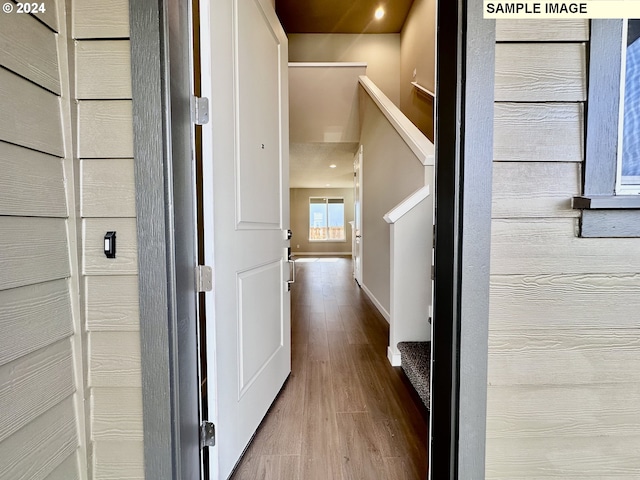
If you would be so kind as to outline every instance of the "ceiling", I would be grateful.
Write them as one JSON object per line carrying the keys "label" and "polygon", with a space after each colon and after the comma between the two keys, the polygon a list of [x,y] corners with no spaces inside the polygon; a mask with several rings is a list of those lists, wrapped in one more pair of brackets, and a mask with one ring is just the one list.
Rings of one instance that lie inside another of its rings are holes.
{"label": "ceiling", "polygon": [[[276,0],[276,11],[286,33],[400,33],[405,20],[414,0]],[[384,7],[385,15],[379,20],[374,19],[374,12],[379,7]]]}
{"label": "ceiling", "polygon": [[[358,147],[358,143],[341,142],[343,143],[290,143],[290,188],[353,188],[353,166],[354,156]],[[335,164],[335,169],[329,166]]]}
{"label": "ceiling", "polygon": [[[302,33],[400,33],[400,32],[414,0],[276,0],[276,12],[287,34]],[[353,159],[358,143],[346,142],[342,143],[290,143],[290,188],[349,188],[353,186]],[[385,15],[379,20],[374,19],[374,11],[381,6],[385,9]],[[328,168],[333,163],[336,168]]]}

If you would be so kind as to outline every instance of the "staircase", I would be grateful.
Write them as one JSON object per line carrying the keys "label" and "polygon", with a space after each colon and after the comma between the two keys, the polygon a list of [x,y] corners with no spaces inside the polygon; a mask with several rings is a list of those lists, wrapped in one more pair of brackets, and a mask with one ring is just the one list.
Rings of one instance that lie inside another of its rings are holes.
{"label": "staircase", "polygon": [[431,342],[427,341],[423,342],[412,342],[408,341],[398,343],[397,347],[401,355],[401,366],[426,408],[429,409],[430,399],[430,378],[431,356]]}

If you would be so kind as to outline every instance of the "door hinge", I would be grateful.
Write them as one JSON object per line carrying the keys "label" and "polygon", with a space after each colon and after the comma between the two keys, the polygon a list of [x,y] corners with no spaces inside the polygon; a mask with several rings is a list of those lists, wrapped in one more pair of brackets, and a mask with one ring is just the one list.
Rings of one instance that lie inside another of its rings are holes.
{"label": "door hinge", "polygon": [[200,428],[200,448],[211,447],[215,446],[215,427],[214,423],[207,421],[202,421]]}
{"label": "door hinge", "polygon": [[209,119],[209,99],[206,97],[199,97],[193,96],[192,99],[191,105],[193,122],[197,125],[203,125],[208,123]]}
{"label": "door hinge", "polygon": [[432,264],[431,269],[431,280],[435,280],[435,268]]}
{"label": "door hinge", "polygon": [[208,266],[202,265],[197,265],[196,268],[196,284],[197,292],[209,292],[213,290],[213,281],[212,268]]}

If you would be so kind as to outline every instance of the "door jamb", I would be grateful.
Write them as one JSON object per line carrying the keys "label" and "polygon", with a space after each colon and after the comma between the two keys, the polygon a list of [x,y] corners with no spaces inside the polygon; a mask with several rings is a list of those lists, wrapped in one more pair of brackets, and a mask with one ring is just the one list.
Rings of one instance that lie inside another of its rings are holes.
{"label": "door jamb", "polygon": [[432,383],[430,458],[430,479],[483,479],[485,474],[485,453],[491,222],[493,138],[495,21],[482,19],[482,3],[471,0],[438,0],[437,31],[436,160],[436,232]]}
{"label": "door jamb", "polygon": [[195,176],[190,143],[193,138],[190,105],[192,92],[190,3],[176,0],[136,0],[129,2],[131,53],[138,261],[142,381],[144,457],[146,478],[198,480],[200,476],[198,355],[197,351],[195,267],[196,263],[195,214],[194,203]]}

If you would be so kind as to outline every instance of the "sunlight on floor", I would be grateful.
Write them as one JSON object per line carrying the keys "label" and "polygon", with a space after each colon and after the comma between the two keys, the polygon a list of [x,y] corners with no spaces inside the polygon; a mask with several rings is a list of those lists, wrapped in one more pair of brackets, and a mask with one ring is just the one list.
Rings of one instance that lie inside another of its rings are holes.
{"label": "sunlight on floor", "polygon": [[324,257],[322,258],[311,257],[305,257],[301,258],[296,258],[295,261],[301,263],[323,262],[328,263],[334,263],[340,260],[338,258],[329,257],[331,258]]}

